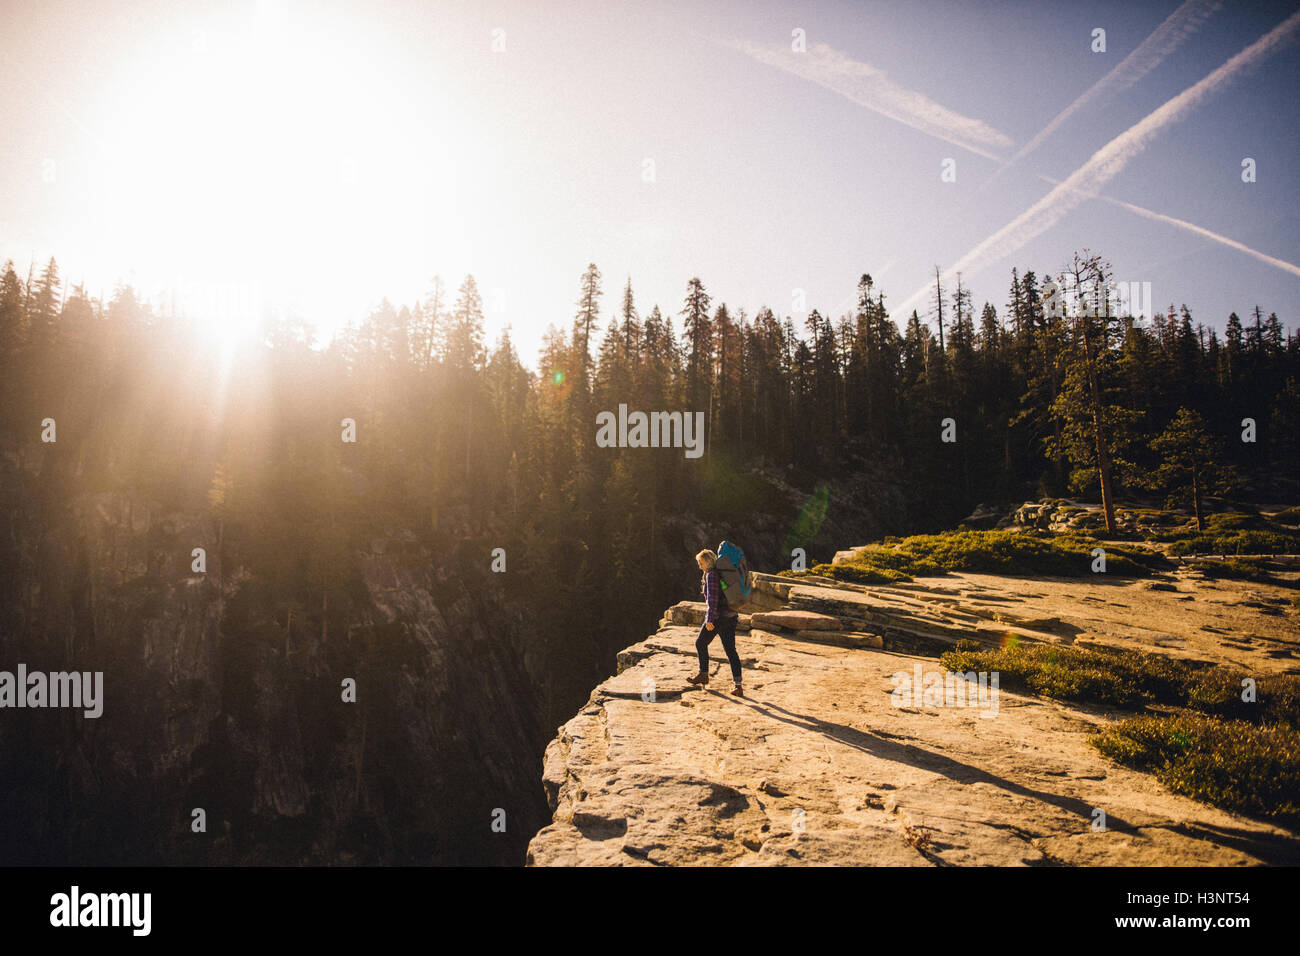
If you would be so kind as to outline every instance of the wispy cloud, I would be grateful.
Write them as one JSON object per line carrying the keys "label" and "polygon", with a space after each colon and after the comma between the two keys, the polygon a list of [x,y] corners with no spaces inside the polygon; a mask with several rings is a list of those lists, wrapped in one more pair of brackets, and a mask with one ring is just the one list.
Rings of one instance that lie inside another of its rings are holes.
{"label": "wispy cloud", "polygon": [[[1220,243],[1294,275],[1300,276],[1300,266],[1268,255],[1245,245],[1237,241],[1185,220],[1155,212],[1132,203],[1098,194],[1092,192],[1087,198],[1097,199],[1128,210],[1140,216],[1181,228]],[[1043,180],[1058,185],[1062,185],[1057,181],[1045,176],[1039,176]]]}
{"label": "wispy cloud", "polygon": [[[1300,26],[1299,10],[1268,33],[1234,56],[1206,77],[1174,97],[1101,148],[1083,165],[1027,210],[977,245],[946,271],[947,277],[963,271],[968,276],[1011,254],[1058,222],[1120,172],[1135,157],[1145,150],[1161,130],[1175,122],[1292,40]],[[903,315],[920,302],[930,289],[928,283],[897,307]]]}
{"label": "wispy cloud", "polygon": [[1074,114],[1091,103],[1101,102],[1130,88],[1171,54],[1209,18],[1221,5],[1221,0],[1187,0],[1171,14],[1134,50],[1122,61],[1062,111],[1016,153],[1011,162],[1016,162],[1035,149]]}
{"label": "wispy cloud", "polygon": [[854,59],[822,43],[812,44],[805,52],[799,53],[782,46],[769,47],[743,40],[735,40],[728,45],[759,61],[818,84],[891,119],[987,158],[999,161],[1001,157],[996,151],[1008,151],[1013,144],[1010,138],[979,120],[962,115],[941,105],[918,91],[904,87],[888,77],[885,71]]}

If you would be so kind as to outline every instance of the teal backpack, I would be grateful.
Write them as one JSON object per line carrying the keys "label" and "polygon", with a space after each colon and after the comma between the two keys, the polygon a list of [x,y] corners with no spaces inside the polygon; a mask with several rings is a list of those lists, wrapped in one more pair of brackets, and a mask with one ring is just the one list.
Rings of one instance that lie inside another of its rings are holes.
{"label": "teal backpack", "polygon": [[751,572],[743,551],[733,542],[724,539],[718,546],[716,567],[719,572],[722,592],[730,609],[747,602],[752,592]]}

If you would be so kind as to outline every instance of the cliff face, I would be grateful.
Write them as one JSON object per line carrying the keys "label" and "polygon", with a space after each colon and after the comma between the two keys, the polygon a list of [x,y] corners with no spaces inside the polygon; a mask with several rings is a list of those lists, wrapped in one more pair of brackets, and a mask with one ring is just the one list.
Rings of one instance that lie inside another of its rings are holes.
{"label": "cliff face", "polygon": [[[218,524],[211,508],[167,508],[138,489],[117,484],[95,491],[74,455],[53,472],[48,454],[0,454],[0,669],[104,672],[104,715],[92,720],[63,709],[0,714],[0,863],[82,864],[197,863],[518,863],[548,814],[534,771],[553,724],[575,706],[621,646],[651,621],[665,597],[698,582],[691,555],[727,536],[739,536],[756,563],[787,561],[792,534],[823,558],[831,541],[883,531],[877,516],[898,490],[870,469],[810,493],[771,469],[758,479],[723,475],[720,504],[744,515],[745,527],[733,530],[719,512],[659,514],[645,541],[647,595],[623,609],[616,628],[576,620],[559,647],[537,640],[537,613],[496,576],[459,569],[482,566],[482,541],[436,560],[399,527],[357,549],[315,562],[332,573],[345,564],[347,582],[301,606],[301,575],[267,573],[303,561],[302,538],[284,542],[271,531],[241,537]],[[448,511],[440,526],[449,542],[473,522]],[[356,704],[340,700],[344,678],[357,680]],[[191,570],[194,547],[206,547],[206,572]],[[206,832],[193,832],[195,809],[204,810]],[[247,554],[250,540],[275,554]]]}
{"label": "cliff face", "polygon": [[[943,670],[933,657],[963,637],[995,646],[1014,633],[1018,640],[1069,643],[1075,638],[1278,670],[1277,641],[1300,647],[1300,627],[1270,618],[1271,638],[1246,643],[1221,641],[1225,628],[1203,627],[1209,619],[1249,634],[1238,594],[1181,581],[1172,589],[1139,582],[1017,581],[985,575],[956,574],[890,587],[844,585],[827,579],[759,576],[758,595],[738,630],[746,697],[731,696],[728,668],[717,640],[711,645],[711,685],[701,691],[684,682],[696,669],[693,645],[704,608],[690,601],[671,608],[654,635],[619,654],[619,673],[597,686],[585,707],[561,728],[546,750],[542,781],[554,818],[528,844],[529,865],[1232,865],[1300,862],[1300,842],[1289,832],[1223,812],[1166,791],[1153,777],[1111,764],[1085,743],[1089,735],[1122,713],[1001,692],[944,697]],[[939,697],[921,694],[938,677]],[[1098,809],[1105,813],[1105,830],[1095,830]],[[915,698],[895,695],[916,686]]]}
{"label": "cliff face", "polygon": [[[516,863],[527,839],[546,819],[532,766],[546,737],[514,643],[514,615],[476,581],[435,568],[410,536],[390,535],[355,557],[360,576],[343,617],[331,616],[329,628],[305,625],[300,607],[273,614],[253,598],[259,585],[242,567],[225,568],[211,546],[205,575],[191,572],[191,547],[219,538],[206,517],[170,511],[129,493],[79,495],[43,509],[40,495],[11,496],[0,554],[0,667],[104,672],[104,710],[97,720],[64,710],[5,711],[0,736],[0,863]],[[356,703],[342,702],[343,679],[356,679]],[[192,832],[193,809],[206,813],[206,833]],[[504,810],[505,832],[492,829],[495,809]]]}

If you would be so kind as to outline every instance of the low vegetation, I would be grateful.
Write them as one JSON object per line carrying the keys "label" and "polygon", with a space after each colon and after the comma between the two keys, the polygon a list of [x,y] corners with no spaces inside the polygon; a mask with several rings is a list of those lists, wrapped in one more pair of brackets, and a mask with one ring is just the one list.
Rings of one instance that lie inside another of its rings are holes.
{"label": "low vegetation", "polygon": [[1171,543],[1170,552],[1176,555],[1206,554],[1225,555],[1300,554],[1300,534],[1284,525],[1283,516],[1296,509],[1289,509],[1270,519],[1264,515],[1239,512],[1224,512],[1205,516],[1205,531],[1198,531],[1193,522],[1171,527],[1148,528],[1144,536],[1149,540]]}
{"label": "low vegetation", "polygon": [[[1173,509],[1117,508],[1116,515],[1120,530],[1116,536],[1125,539],[1170,544],[1169,552],[1175,555],[1251,555],[1300,553],[1300,507],[1292,507],[1271,515],[1241,511],[1224,511],[1202,516],[1204,528],[1198,528],[1195,518],[1189,513]],[[1087,535],[1104,535],[1105,524],[1103,512],[1061,499],[1046,499],[1053,507],[1051,518],[1054,528],[1068,527],[1070,533]]]}
{"label": "low vegetation", "polygon": [[1226,559],[1201,559],[1193,562],[1187,566],[1207,578],[1244,580],[1284,587],[1296,587],[1298,583],[1288,579],[1277,577],[1270,569],[1266,562],[1259,559],[1245,558],[1228,558]]}
{"label": "low vegetation", "polygon": [[999,671],[1001,686],[1048,697],[1129,708],[1160,706],[1186,708],[1212,716],[1237,718],[1259,722],[1300,723],[1300,675],[1282,674],[1255,676],[1256,701],[1242,702],[1242,681],[1247,675],[1234,669],[1100,645],[1072,646],[1033,644],[990,650],[974,641],[962,641],[956,650],[943,654],[939,660],[948,671]]}
{"label": "low vegetation", "polygon": [[1255,700],[1242,700],[1244,674],[1235,669],[1098,646],[1031,645],[988,651],[975,641],[962,641],[956,650],[942,655],[941,662],[949,671],[998,671],[1001,686],[1049,697],[1151,711],[1125,720],[1092,738],[1091,743],[1103,754],[1127,766],[1152,771],[1173,790],[1224,808],[1271,817],[1294,817],[1300,809],[1300,674],[1255,676]]}
{"label": "low vegetation", "polygon": [[1251,530],[1231,531],[1231,532],[1196,534],[1174,541],[1170,548],[1171,553],[1177,555],[1206,554],[1229,555],[1291,554],[1300,553],[1300,534],[1271,531]]}
{"label": "low vegetation", "polygon": [[[1003,688],[1059,699],[1117,707],[1138,712],[1091,738],[1100,753],[1127,766],[1152,772],[1172,790],[1225,809],[1278,819],[1300,819],[1300,674],[1248,675],[1236,669],[1098,645],[1014,645],[994,650],[967,640],[940,658],[948,671],[998,672]],[[1108,575],[1142,578],[1173,566],[1161,552],[1137,544],[1102,542],[1088,534],[1102,529],[1100,514],[1070,515],[1070,532],[1054,533],[1032,530],[964,530],[884,540],[861,549],[846,563],[816,565],[806,572],[781,572],[788,575],[815,574],[853,583],[882,584],[956,571],[1022,576],[1091,577],[1094,548],[1104,548]],[[1170,511],[1136,511],[1139,537],[1167,544],[1174,555],[1224,555],[1193,560],[1188,567],[1206,578],[1240,580],[1295,587],[1257,555],[1300,552],[1300,533],[1285,525],[1300,520],[1300,509],[1291,509],[1272,517],[1236,511],[1205,515],[1203,531],[1185,515]],[[1245,678],[1254,679],[1254,698],[1243,700]],[[1300,593],[1290,603],[1300,609]]]}
{"label": "low vegetation", "polygon": [[1224,720],[1192,713],[1176,715],[1143,715],[1123,721],[1093,738],[1092,743],[1102,754],[1122,764],[1152,772],[1171,790],[1228,810],[1274,818],[1300,818],[1300,735],[1293,726],[1283,724],[1261,725],[1241,720]]}
{"label": "low vegetation", "polygon": [[[933,575],[961,571],[1019,576],[1042,576],[1091,577],[1094,548],[1104,547],[1107,574],[1123,577],[1144,577],[1170,566],[1166,558],[1158,552],[1138,546],[1108,544],[1080,534],[1053,534],[1024,530],[965,530],[892,539],[862,548],[849,562],[816,565],[807,572],[859,583],[886,583],[919,575]],[[781,572],[796,577],[800,572]]]}
{"label": "low vegetation", "polygon": [[[885,584],[894,582],[911,580],[911,575],[899,570],[858,564],[845,565],[817,564],[806,573],[833,578],[842,581],[864,584]],[[799,576],[799,572],[781,571],[785,576]],[[941,573],[937,570],[927,573]]]}

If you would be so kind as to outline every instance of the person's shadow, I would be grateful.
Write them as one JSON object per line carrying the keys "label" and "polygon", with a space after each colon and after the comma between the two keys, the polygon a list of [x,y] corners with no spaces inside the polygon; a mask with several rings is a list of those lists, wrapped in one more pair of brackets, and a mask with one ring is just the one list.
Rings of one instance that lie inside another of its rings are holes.
{"label": "person's shadow", "polygon": [[[1086,801],[1070,796],[1037,789],[996,775],[980,768],[911,744],[901,744],[876,734],[812,716],[795,713],[773,703],[723,694],[729,698],[773,719],[820,735],[866,754],[938,773],[958,783],[967,784],[983,782],[997,787],[1009,793],[1037,800],[1091,823],[1095,807]],[[1273,839],[1250,830],[1215,826],[1209,824],[1176,822],[1165,827],[1197,838],[1206,839],[1253,855],[1271,865],[1294,865],[1300,862],[1300,845],[1293,841],[1280,845]],[[1106,818],[1106,830],[1137,832],[1137,826],[1109,813]],[[1261,821],[1276,825],[1276,821]]]}

